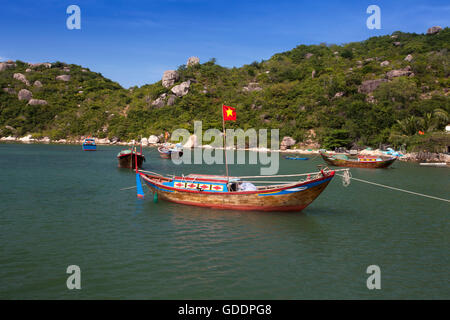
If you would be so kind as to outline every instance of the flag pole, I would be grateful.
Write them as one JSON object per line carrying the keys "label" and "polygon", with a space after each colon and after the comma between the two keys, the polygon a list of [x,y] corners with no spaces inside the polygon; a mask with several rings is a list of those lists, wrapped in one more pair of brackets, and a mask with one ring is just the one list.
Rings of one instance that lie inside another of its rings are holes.
{"label": "flag pole", "polygon": [[224,108],[222,104],[222,111],[223,127],[223,131],[224,149],[225,157],[226,175],[228,181],[229,179],[228,167],[227,160],[227,156],[226,141],[225,124],[224,115],[224,111],[223,113]]}

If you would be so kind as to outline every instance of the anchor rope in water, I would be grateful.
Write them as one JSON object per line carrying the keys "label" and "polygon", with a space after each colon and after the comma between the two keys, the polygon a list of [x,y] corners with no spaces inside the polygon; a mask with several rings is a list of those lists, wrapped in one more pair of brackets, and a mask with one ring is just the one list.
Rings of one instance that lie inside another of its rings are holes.
{"label": "anchor rope in water", "polygon": [[132,187],[128,187],[119,189],[119,191],[122,191],[132,189],[137,187],[135,186],[130,186]]}
{"label": "anchor rope in water", "polygon": [[412,194],[432,199],[446,202],[450,202],[450,200],[437,197],[424,194],[407,190],[389,186],[377,183],[372,182],[365,180],[352,177],[349,174],[349,177],[345,177],[346,174],[342,175],[338,174],[337,175],[349,180],[352,179],[361,182],[381,187],[394,190]]}

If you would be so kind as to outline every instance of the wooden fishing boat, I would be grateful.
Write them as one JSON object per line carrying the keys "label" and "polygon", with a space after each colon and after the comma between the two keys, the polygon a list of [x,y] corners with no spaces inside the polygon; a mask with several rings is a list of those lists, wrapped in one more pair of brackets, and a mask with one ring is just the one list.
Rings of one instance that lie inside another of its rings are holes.
{"label": "wooden fishing boat", "polygon": [[[136,176],[138,185],[138,196],[143,197],[142,188],[139,181],[142,180],[157,198],[181,204],[222,209],[268,211],[301,211],[314,201],[323,191],[335,175],[335,171],[325,169],[315,173],[299,175],[284,175],[288,176],[304,176],[304,180],[296,181],[250,181],[241,179],[248,178],[258,178],[256,177],[232,177],[209,175],[191,174],[187,176],[172,176],[165,177],[156,173],[138,171]],[[257,184],[271,184],[269,185],[255,186],[253,182]],[[271,178],[275,176],[265,176]]]}
{"label": "wooden fishing boat", "polygon": [[164,146],[160,147],[158,147],[158,151],[160,155],[161,158],[168,159],[174,158],[174,157],[178,158],[182,156],[183,155],[183,151],[181,149],[177,148],[172,148]]}
{"label": "wooden fishing boat", "polygon": [[370,156],[365,156],[361,155],[354,157],[343,154],[329,154],[324,152],[320,152],[321,155],[325,162],[326,162],[330,165],[344,167],[369,168],[385,168],[389,167],[393,163],[394,163],[397,157],[392,157]]}
{"label": "wooden fishing boat", "polygon": [[118,167],[123,168],[130,168],[135,169],[136,167],[136,162],[137,160],[138,169],[142,167],[143,162],[145,162],[145,156],[140,152],[134,151],[131,149],[126,149],[121,151],[120,151],[117,156],[118,162]]}
{"label": "wooden fishing boat", "polygon": [[96,143],[94,138],[86,138],[83,142],[82,146],[82,150],[85,151],[96,151]]}

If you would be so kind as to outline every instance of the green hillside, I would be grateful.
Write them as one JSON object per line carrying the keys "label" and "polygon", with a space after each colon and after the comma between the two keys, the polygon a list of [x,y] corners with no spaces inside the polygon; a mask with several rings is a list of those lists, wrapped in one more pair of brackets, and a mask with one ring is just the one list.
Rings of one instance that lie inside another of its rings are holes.
{"label": "green hillside", "polygon": [[[320,144],[329,148],[354,145],[378,147],[382,142],[398,146],[405,144],[410,148],[438,149],[450,144],[449,139],[443,131],[449,120],[450,106],[449,92],[450,30],[446,28],[436,34],[431,35],[396,32],[392,35],[371,38],[365,41],[339,45],[301,45],[287,52],[276,54],[268,60],[249,64],[239,68],[225,68],[215,63],[215,59],[188,67],[184,65],[178,68],[179,80],[166,89],[161,82],[127,89],[112,81],[79,66],[55,62],[49,68],[45,66],[34,66],[19,61],[0,72],[0,136],[32,134],[36,136],[48,136],[53,139],[91,134],[101,138],[106,137],[127,140],[182,128],[193,131],[193,120],[203,120],[203,129],[222,127],[220,105],[226,104],[237,108],[238,121],[229,125],[242,128],[279,128],[281,137],[290,136],[299,142],[306,140],[313,129]],[[47,104],[30,105],[28,100],[18,100],[18,94],[21,89],[31,90],[33,99],[45,100]],[[171,91],[172,87],[188,81],[189,88],[187,95],[176,97]],[[23,73],[30,85],[13,78],[14,73]],[[70,81],[56,80],[59,75],[70,75]],[[33,85],[36,80],[41,81],[42,87]]]}

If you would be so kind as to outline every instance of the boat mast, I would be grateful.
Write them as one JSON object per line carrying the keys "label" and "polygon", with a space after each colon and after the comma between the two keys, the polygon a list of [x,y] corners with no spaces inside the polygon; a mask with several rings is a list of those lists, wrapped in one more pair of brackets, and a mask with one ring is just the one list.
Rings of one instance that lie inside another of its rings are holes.
{"label": "boat mast", "polygon": [[229,179],[228,167],[227,158],[226,139],[225,126],[225,121],[223,111],[223,106],[222,104],[221,114],[222,112],[223,126],[223,133],[224,147],[225,159],[226,175],[228,181]]}

